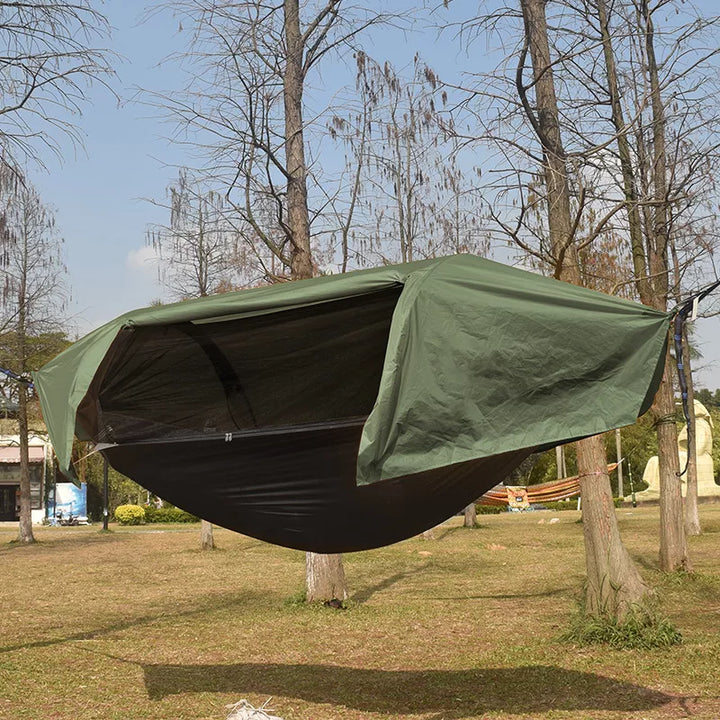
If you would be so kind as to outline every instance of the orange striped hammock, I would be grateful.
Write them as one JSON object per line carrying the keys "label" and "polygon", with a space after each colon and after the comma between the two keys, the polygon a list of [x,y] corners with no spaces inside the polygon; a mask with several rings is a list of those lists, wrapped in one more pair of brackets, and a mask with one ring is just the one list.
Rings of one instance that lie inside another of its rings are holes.
{"label": "orange striped hammock", "polygon": [[[518,508],[527,507],[532,504],[558,501],[572,498],[580,495],[580,476],[576,475],[541,484],[530,486],[512,486],[498,485],[482,495],[478,502],[483,505],[502,506],[508,506]],[[619,463],[608,464],[608,473],[614,471]]]}

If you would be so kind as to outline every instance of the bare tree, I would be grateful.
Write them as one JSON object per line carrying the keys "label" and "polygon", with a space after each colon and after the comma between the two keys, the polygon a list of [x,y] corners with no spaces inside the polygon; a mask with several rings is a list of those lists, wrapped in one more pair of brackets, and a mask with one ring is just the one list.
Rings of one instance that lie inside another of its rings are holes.
{"label": "bare tree", "polygon": [[[583,283],[608,292],[624,294],[664,311],[670,298],[683,296],[679,288],[700,284],[704,259],[712,252],[717,238],[711,207],[717,202],[714,182],[718,159],[718,66],[717,19],[701,17],[689,3],[587,0],[577,3],[554,0],[543,5],[555,14],[550,22],[551,69],[558,88],[558,123],[561,128],[574,242]],[[551,192],[535,169],[543,161],[533,149],[537,127],[526,123],[527,103],[511,91],[518,78],[509,72],[483,77],[487,84],[484,96],[492,110],[478,114],[483,136],[498,150],[489,214],[493,222],[541,268],[557,268],[564,255],[563,246],[554,250],[543,210]],[[653,409],[659,436],[662,480],[661,565],[666,570],[691,568],[684,536],[671,371],[670,361]],[[519,22],[519,14],[510,8],[487,17],[482,27],[491,31]],[[678,263],[673,269],[669,259],[671,243],[678,246]],[[535,86],[527,87],[530,104]],[[663,22],[656,33],[655,22]]]}
{"label": "bare tree", "polygon": [[[604,57],[607,90],[612,108],[612,119],[620,164],[637,292],[641,302],[664,311],[670,299],[678,299],[686,274],[697,283],[701,258],[712,250],[704,208],[714,189],[713,176],[719,157],[715,137],[720,116],[717,106],[717,37],[712,35],[717,20],[696,15],[691,7],[672,2],[652,4],[644,0],[634,0],[609,8],[605,0],[594,0],[594,9],[600,31]],[[670,353],[665,374],[653,406],[658,436],[661,499],[660,566],[666,571],[691,569],[683,525],[694,531],[700,530],[693,494],[686,502],[684,522]],[[688,473],[694,474],[693,450],[689,447]],[[678,20],[672,23],[666,10],[674,6]],[[658,16],[662,17],[661,40],[657,35],[655,24]]]}
{"label": "bare tree", "polygon": [[[582,276],[578,262],[577,246],[574,234],[577,223],[572,214],[566,156],[561,137],[558,103],[555,94],[553,65],[550,53],[544,0],[521,0],[525,34],[517,78],[518,89],[533,126],[541,142],[543,154],[543,169],[548,209],[549,242],[561,264],[555,266],[556,277],[576,284],[582,284]],[[603,439],[600,435],[577,442],[577,458],[583,501],[583,525],[587,565],[586,609],[592,615],[608,614],[622,619],[645,594],[647,589],[621,540],[614,512]],[[536,110],[532,110],[524,93],[522,69],[524,55],[528,50],[532,59]]]}
{"label": "bare tree", "polygon": [[[243,268],[243,263],[239,262],[238,255],[240,247],[239,234],[229,219],[223,196],[210,190],[203,189],[201,184],[191,179],[187,170],[183,169],[179,174],[178,181],[168,187],[169,202],[167,206],[170,216],[168,226],[154,226],[148,233],[148,241],[157,254],[161,281],[177,299],[203,297],[233,289],[234,280],[239,280],[237,270]],[[201,549],[212,550],[215,546],[212,524],[201,518]]]}
{"label": "bare tree", "polygon": [[107,21],[90,0],[40,0],[31,2],[0,2],[0,44],[3,48],[0,70],[3,80],[0,90],[0,136],[3,140],[3,159],[12,158],[13,164],[24,165],[30,160],[45,167],[47,152],[63,159],[62,139],[68,139],[76,145],[82,145],[81,136],[74,119],[81,113],[86,88],[93,81],[103,81],[112,73],[107,50],[92,47],[93,43],[101,41],[110,33]]}
{"label": "bare tree", "polygon": [[[168,4],[191,29],[191,43],[183,58],[191,74],[185,92],[170,97],[155,96],[155,102],[164,106],[178,128],[177,141],[188,142],[204,156],[204,171],[215,187],[221,187],[241,220],[251,228],[262,251],[256,253],[268,280],[312,278],[317,268],[311,227],[315,213],[310,210],[308,183],[312,179],[307,158],[307,135],[305,86],[308,76],[328,54],[349,47],[361,31],[385,19],[383,15],[337,0],[313,1],[300,7],[299,0],[232,2],[228,0],[181,0]],[[308,599],[318,597],[312,586],[316,579],[332,572],[326,563],[321,572],[317,556],[307,554]],[[329,585],[344,596],[344,577],[340,577],[341,565],[334,564],[336,577]],[[271,208],[272,213],[261,219],[256,212],[256,207]],[[277,268],[266,261],[268,255]]]}
{"label": "bare tree", "polygon": [[194,179],[187,169],[181,169],[177,180],[168,187],[166,203],[153,200],[153,204],[164,207],[169,215],[168,225],[153,225],[147,232],[147,242],[154,250],[157,258],[160,280],[174,298],[180,300],[195,297],[203,297],[243,286],[252,281],[252,269],[248,261],[242,233],[233,222],[233,212],[220,193],[204,188],[201,182]]}
{"label": "bare tree", "polygon": [[[506,8],[474,22],[473,28],[493,32],[502,25],[505,38],[511,26],[521,40],[515,54],[498,70],[483,77],[484,87],[474,91],[481,96],[482,110],[474,114],[480,130],[477,134],[496,151],[491,183],[485,188],[489,198],[488,211],[490,222],[538,268],[570,283],[607,289],[613,277],[607,272],[609,263],[600,261],[599,239],[603,238],[619,263],[624,263],[622,252],[614,249],[619,237],[609,235],[613,220],[623,206],[618,200],[608,207],[597,194],[604,181],[596,163],[586,161],[601,151],[595,139],[579,134],[571,123],[594,115],[596,108],[585,96],[573,93],[576,78],[562,73],[563,63],[574,57],[583,34],[557,37],[568,30],[565,21],[552,24],[552,34],[546,14],[547,0],[519,0],[519,12]],[[587,613],[623,619],[648,590],[621,540],[614,510],[603,439],[598,435],[577,443],[577,459],[583,499],[583,521],[587,574],[585,608]],[[556,44],[565,41],[558,49],[551,44],[551,34]],[[476,111],[466,103],[459,109]],[[455,127],[467,124],[458,120]]]}
{"label": "bare tree", "polygon": [[[30,385],[29,372],[37,368],[32,366],[32,356],[37,355],[39,339],[57,339],[56,331],[64,310],[64,296],[61,279],[66,270],[62,255],[62,242],[56,233],[53,213],[43,204],[37,193],[16,169],[12,171],[6,168],[1,171],[5,177],[0,214],[0,253],[3,282],[2,304],[4,321],[3,343],[11,341],[16,372],[22,379],[15,387],[19,407],[18,415],[20,457],[20,519],[18,541],[25,543],[35,542],[32,527],[30,471],[28,442],[29,438],[28,409]],[[10,348],[4,347],[5,354]]]}
{"label": "bare tree", "polygon": [[447,98],[436,74],[415,54],[411,73],[406,77],[397,71],[389,61],[379,63],[362,52],[357,52],[356,97],[351,99],[349,112],[338,109],[329,125],[330,138],[342,143],[346,152],[344,176],[352,181],[338,184],[338,193],[330,199],[341,242],[342,268],[347,269],[350,246],[355,265],[374,265],[380,262],[404,262],[451,253],[467,252],[486,255],[487,247],[478,222],[478,208],[483,203],[480,194],[466,176],[474,170],[467,160],[469,153],[460,154],[457,139],[445,125],[451,122],[442,109]]}

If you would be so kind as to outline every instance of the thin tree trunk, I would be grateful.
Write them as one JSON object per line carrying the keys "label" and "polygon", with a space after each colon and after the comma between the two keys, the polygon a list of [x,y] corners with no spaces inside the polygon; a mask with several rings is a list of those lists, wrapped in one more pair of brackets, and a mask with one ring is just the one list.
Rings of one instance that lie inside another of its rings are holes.
{"label": "thin tree trunk", "polygon": [[647,255],[643,237],[642,222],[639,209],[639,201],[630,146],[628,139],[617,76],[617,72],[606,4],[605,0],[595,0],[597,10],[605,63],[607,86],[610,98],[612,120],[617,139],[617,145],[623,182],[623,190],[627,208],[628,225],[635,280],[641,300],[645,304],[651,304],[652,289],[648,277]]}
{"label": "thin tree trunk", "polygon": [[691,565],[687,550],[687,545],[684,527],[684,519],[675,418],[675,403],[672,389],[671,366],[673,361],[668,348],[668,354],[663,379],[652,408],[653,415],[657,426],[659,467],[660,507],[660,569],[666,572],[681,571],[691,571]]}
{"label": "thin tree trunk", "polygon": [[18,420],[19,430],[20,472],[20,509],[18,542],[29,544],[35,542],[32,526],[31,491],[29,460],[28,423],[27,412],[27,388],[25,384],[19,384],[18,396],[19,400]]}
{"label": "thin tree trunk", "polygon": [[336,599],[342,601],[348,598],[347,586],[341,554],[320,554],[308,552],[306,556],[306,598],[307,602],[323,601]]}
{"label": "thin tree trunk", "polygon": [[[686,541],[678,454],[674,396],[671,371],[672,359],[668,348],[664,375],[652,408],[657,426],[660,485],[660,568],[664,571],[691,570]],[[665,116],[661,93],[661,87],[654,45],[654,28],[648,0],[640,0],[640,12],[645,24],[644,33],[648,75],[650,83],[653,130],[652,152],[653,162],[653,196],[654,202],[650,232],[649,268],[653,290],[651,301],[655,309],[666,310],[669,285],[669,270],[668,253],[669,243],[667,187],[667,165],[665,135]]]}
{"label": "thin tree trunk", "polygon": [[465,507],[464,514],[464,527],[471,528],[475,528],[477,525],[477,512],[475,503],[474,502]]}
{"label": "thin tree trunk", "polygon": [[[580,476],[583,510],[583,523],[587,572],[586,597],[586,611],[591,614],[605,614],[622,619],[632,605],[642,600],[647,590],[621,540],[612,498],[603,437],[595,436],[577,443],[578,472]],[[521,0],[525,29],[525,48],[530,52],[535,83],[536,116],[532,120],[543,148],[545,182],[547,197],[549,235],[555,261],[555,277],[580,286],[582,280],[572,231],[573,226],[566,161],[560,130],[558,106],[548,42],[544,0]],[[533,113],[525,95],[520,71],[517,86],[527,112]]]}
{"label": "thin tree trunk", "polygon": [[302,109],[304,84],[303,65],[304,50],[300,26],[299,7],[299,0],[284,0],[284,30],[286,45],[286,65],[283,80],[283,89],[285,120],[285,149],[286,153],[288,229],[292,246],[291,257],[291,272],[293,279],[311,278],[313,273],[310,243],[310,229],[307,190],[307,169],[305,157],[303,117]]}
{"label": "thin tree trunk", "polygon": [[[35,542],[32,526],[31,488],[29,460],[29,434],[27,408],[28,396],[28,388],[26,384],[21,382],[18,386],[18,412],[20,467],[20,508],[18,541],[27,544]],[[17,330],[19,365],[20,374],[24,375],[27,370],[27,350],[26,343],[27,321],[27,286],[30,258],[29,254],[28,227],[28,219],[26,214],[22,231],[23,250],[20,283],[18,291],[18,319]],[[27,214],[28,208],[23,211]]]}
{"label": "thin tree trunk", "polygon": [[[286,47],[286,64],[283,82],[285,121],[285,149],[286,153],[288,229],[292,245],[291,260],[291,276],[293,280],[306,279],[313,277],[313,269],[310,239],[310,227],[307,192],[307,169],[305,157],[303,117],[302,112],[304,84],[303,62],[304,56],[303,39],[300,26],[299,0],[284,0],[284,31]],[[337,599],[342,600],[347,597],[347,588],[341,555],[324,555],[308,552],[306,556],[306,596],[308,601]]]}
{"label": "thin tree trunk", "polygon": [[687,435],[687,467],[685,475],[686,486],[685,491],[684,514],[686,536],[692,536],[701,534],[698,504],[698,476],[696,430],[696,420],[694,408],[694,390],[689,349],[687,341],[687,330],[686,325],[683,329],[683,362],[687,385],[687,400],[689,412],[689,419]]}
{"label": "thin tree trunk", "polygon": [[211,550],[215,549],[213,530],[213,525],[209,522],[205,520],[201,520],[201,550]]}

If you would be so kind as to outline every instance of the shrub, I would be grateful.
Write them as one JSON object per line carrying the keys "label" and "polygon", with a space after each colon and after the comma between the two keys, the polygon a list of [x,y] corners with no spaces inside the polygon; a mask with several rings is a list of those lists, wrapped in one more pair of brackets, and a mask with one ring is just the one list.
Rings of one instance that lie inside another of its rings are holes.
{"label": "shrub", "polygon": [[145,512],[144,508],[138,505],[127,504],[118,506],[115,511],[115,519],[122,525],[137,525],[145,523]]}
{"label": "shrub", "polygon": [[488,505],[476,504],[476,511],[478,515],[483,515],[498,514],[507,512],[507,506],[498,506]]}
{"label": "shrub", "polygon": [[169,506],[157,508],[153,506],[145,506],[145,520],[149,523],[194,523],[199,522],[199,518],[184,510],[173,506]]}

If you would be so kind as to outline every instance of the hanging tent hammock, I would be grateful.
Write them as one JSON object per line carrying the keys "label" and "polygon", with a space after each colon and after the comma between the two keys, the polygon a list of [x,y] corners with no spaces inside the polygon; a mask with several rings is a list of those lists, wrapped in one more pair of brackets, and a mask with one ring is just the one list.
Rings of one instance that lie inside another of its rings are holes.
{"label": "hanging tent hammock", "polygon": [[650,405],[663,370],[669,314],[469,255],[462,255],[248,290],[127,313],[81,339],[34,375],[45,419],[63,472],[71,474],[72,435],[95,442],[114,468],[161,497],[216,524],[283,546],[326,553],[368,549],[404,539],[440,522],[495,486],[532,451],[633,423]]}

